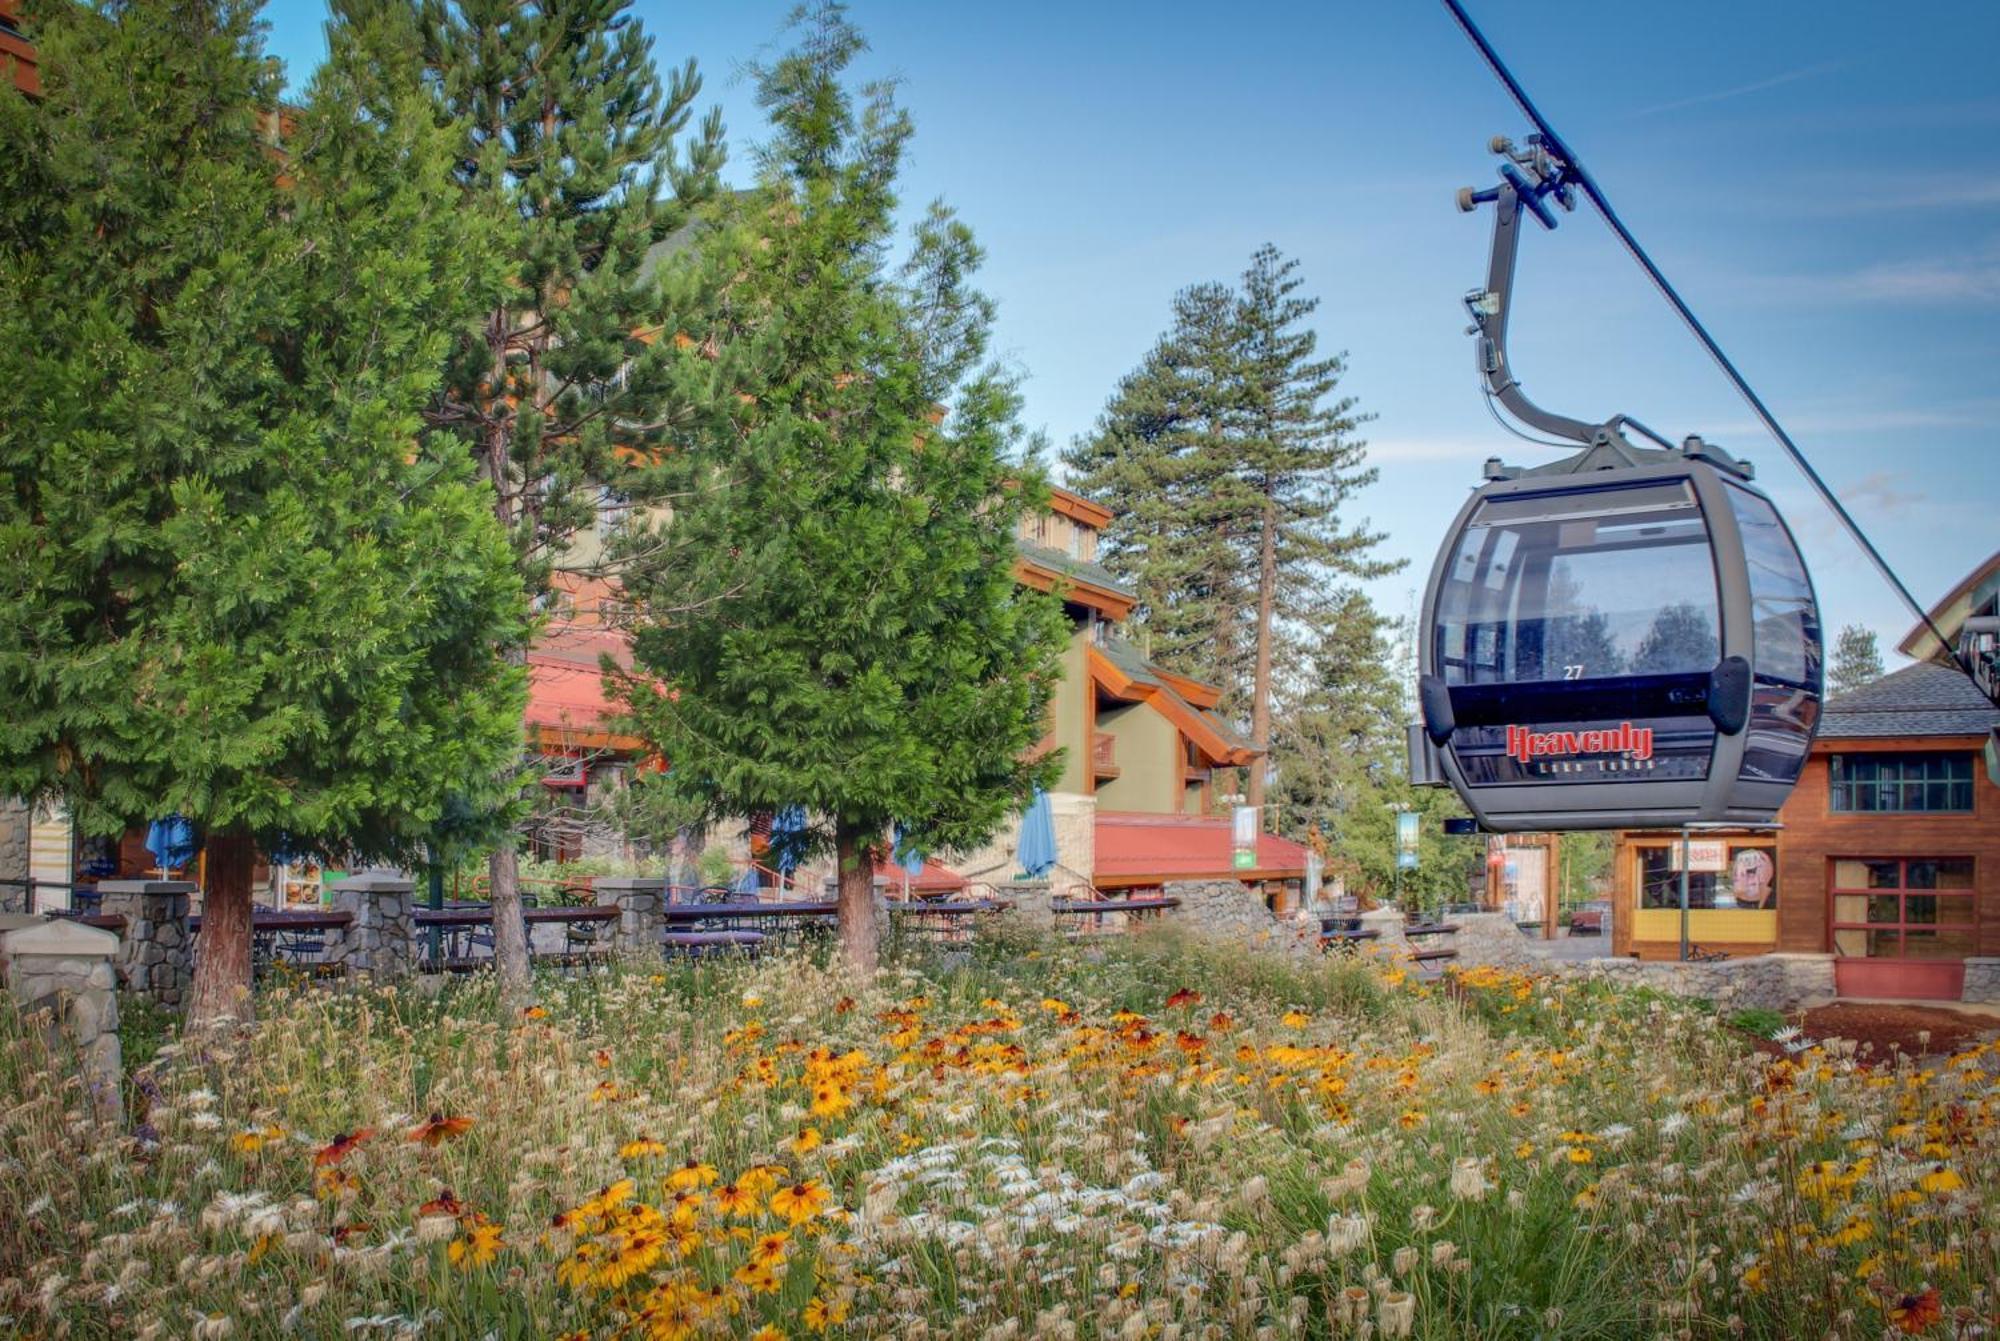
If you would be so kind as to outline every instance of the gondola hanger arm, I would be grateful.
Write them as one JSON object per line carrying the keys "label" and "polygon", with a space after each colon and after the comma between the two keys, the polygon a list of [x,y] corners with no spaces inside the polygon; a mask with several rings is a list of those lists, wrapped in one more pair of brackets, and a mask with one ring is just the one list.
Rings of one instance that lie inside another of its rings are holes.
{"label": "gondola hanger arm", "polygon": [[[1621,219],[1596,181],[1544,116],[1469,15],[1461,0],[1442,1],[1526,118],[1537,128],[1530,144],[1554,162],[1561,186],[1582,192],[1736,390],[1899,599],[1967,675],[1977,679],[1971,661],[1948,641],[1927,609],[1920,605],[1763,401]],[[1515,186],[1503,164],[1499,193]],[[1499,201],[1501,196],[1473,192],[1474,205],[1484,198]],[[1544,205],[1538,217],[1553,227],[1553,216]],[[1465,193],[1461,193],[1460,208],[1470,208]],[[1572,437],[1556,427],[1547,427],[1547,431]],[[1557,415],[1548,418],[1574,424]],[[1536,410],[1524,397],[1520,401]]]}

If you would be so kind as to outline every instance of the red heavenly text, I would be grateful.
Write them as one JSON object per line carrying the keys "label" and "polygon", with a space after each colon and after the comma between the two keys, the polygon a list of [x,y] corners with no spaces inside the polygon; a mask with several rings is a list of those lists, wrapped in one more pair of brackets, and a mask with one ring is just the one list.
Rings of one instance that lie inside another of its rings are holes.
{"label": "red heavenly text", "polygon": [[1524,727],[1510,725],[1506,729],[1506,756],[1524,763],[1542,757],[1588,754],[1621,754],[1636,760],[1647,760],[1653,756],[1653,728],[1636,728],[1629,721],[1611,729],[1576,731],[1536,732]]}

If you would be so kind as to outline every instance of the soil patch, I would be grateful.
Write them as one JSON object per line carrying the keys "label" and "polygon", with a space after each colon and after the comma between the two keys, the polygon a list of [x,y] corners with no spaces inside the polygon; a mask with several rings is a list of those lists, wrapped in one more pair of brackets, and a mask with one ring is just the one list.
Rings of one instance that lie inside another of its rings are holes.
{"label": "soil patch", "polygon": [[[1899,1052],[1916,1057],[1946,1057],[2000,1034],[2000,1019],[1939,1007],[1853,1002],[1839,1002],[1791,1016],[1812,1040],[1851,1039],[1859,1044],[1858,1059],[1875,1063],[1889,1062]],[[1759,1050],[1781,1052],[1775,1045],[1763,1044]]]}

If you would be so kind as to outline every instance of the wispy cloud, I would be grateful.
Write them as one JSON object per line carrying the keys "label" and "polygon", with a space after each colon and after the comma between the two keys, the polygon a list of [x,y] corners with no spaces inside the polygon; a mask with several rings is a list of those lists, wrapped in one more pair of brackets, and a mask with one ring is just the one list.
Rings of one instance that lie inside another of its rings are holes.
{"label": "wispy cloud", "polygon": [[1740,288],[1792,303],[1827,303],[1933,306],[1992,302],[2000,298],[2000,238],[1977,249],[1874,263],[1849,269],[1815,273],[1747,276]]}
{"label": "wispy cloud", "polygon": [[1843,67],[1841,62],[1827,62],[1792,70],[1739,86],[1690,96],[1641,108],[1627,114],[1632,117],[1643,117],[1695,106],[1711,104],[1761,92],[1805,79],[1835,72]]}

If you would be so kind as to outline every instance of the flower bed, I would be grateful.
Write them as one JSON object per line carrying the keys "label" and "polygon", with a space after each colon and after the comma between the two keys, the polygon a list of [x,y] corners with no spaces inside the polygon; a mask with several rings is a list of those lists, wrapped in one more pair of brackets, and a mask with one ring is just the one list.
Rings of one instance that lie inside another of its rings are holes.
{"label": "flower bed", "polygon": [[171,1043],[133,1085],[138,1137],[94,1126],[35,1031],[0,1006],[0,1334],[161,1336],[894,1336],[1196,1338],[1309,1336],[1968,1335],[1995,1325],[2000,1052],[1864,1070],[1844,1047],[1794,1039],[1789,1056],[1763,1057],[1697,1009],[1608,986],[1473,969],[1429,985],[1365,952],[1307,966],[1205,950],[1163,933],[1102,943],[985,943],[947,968],[914,960],[863,987],[803,956],[547,979],[536,1011],[502,1019],[484,978],[449,984],[438,997],[281,987],[262,993],[255,1039],[195,1054]]}

